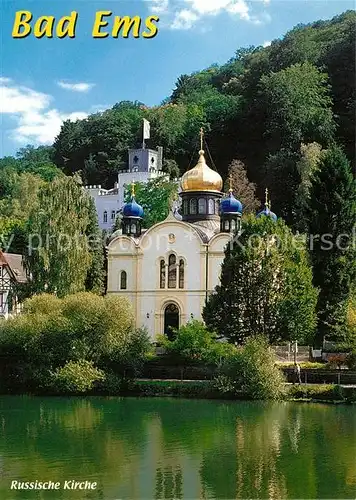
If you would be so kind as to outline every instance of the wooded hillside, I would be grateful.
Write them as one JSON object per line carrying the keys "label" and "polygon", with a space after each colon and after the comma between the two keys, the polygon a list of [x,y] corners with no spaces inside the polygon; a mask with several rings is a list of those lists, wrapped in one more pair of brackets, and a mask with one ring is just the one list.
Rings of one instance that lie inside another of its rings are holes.
{"label": "wooded hillside", "polygon": [[[342,146],[350,161],[355,165],[355,30],[356,12],[349,11],[328,21],[318,21],[309,25],[299,25],[268,47],[251,47],[239,49],[225,65],[215,65],[190,75],[180,75],[172,93],[160,106],[149,108],[139,102],[119,102],[110,109],[76,122],[66,121],[53,145],[53,162],[68,175],[80,169],[85,183],[113,186],[118,170],[126,165],[127,149],[140,144],[142,117],[151,121],[151,138],[147,146],[163,146],[166,160],[175,160],[182,174],[192,164],[192,153],[196,154],[199,127],[203,126],[207,134],[207,141],[215,166],[222,176],[226,176],[229,163],[235,158],[245,162],[250,180],[258,185],[257,193],[262,200],[265,186],[270,188],[274,211],[294,225],[298,217],[299,196],[307,188],[308,176],[318,154],[334,142]],[[166,161],[167,170],[175,163]]]}

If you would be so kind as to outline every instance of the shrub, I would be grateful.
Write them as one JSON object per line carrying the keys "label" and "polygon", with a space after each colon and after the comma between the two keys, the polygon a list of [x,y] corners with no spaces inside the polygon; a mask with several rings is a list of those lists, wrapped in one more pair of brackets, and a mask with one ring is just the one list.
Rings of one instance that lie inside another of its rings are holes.
{"label": "shrub", "polygon": [[233,379],[233,378],[223,374],[221,374],[216,377],[215,378],[213,382],[213,386],[219,393],[224,394],[236,394],[238,390],[237,388],[237,384]]}
{"label": "shrub", "polygon": [[111,371],[105,371],[105,379],[98,382],[97,387],[99,392],[102,392],[106,394],[112,394],[110,395],[120,394],[124,385],[125,385],[122,377],[115,373]]}
{"label": "shrub", "polygon": [[253,399],[270,399],[275,400],[282,399],[285,394],[285,380],[281,371],[275,364],[275,357],[274,353],[270,347],[266,338],[261,336],[250,338],[243,347],[239,349],[235,355],[230,357],[222,368],[222,373],[226,375],[233,383],[236,391],[241,390],[244,394]]}
{"label": "shrub", "polygon": [[105,375],[103,371],[94,366],[93,362],[85,360],[80,360],[76,362],[72,361],[67,362],[63,367],[57,369],[52,375],[52,384],[56,391],[66,393],[83,393],[92,390],[95,384],[96,383],[105,379]]}
{"label": "shrub", "polygon": [[124,377],[130,377],[137,376],[147,358],[147,356],[151,349],[151,345],[147,329],[143,328],[136,329],[134,328],[130,328],[121,336],[119,341],[111,354],[109,364],[116,370],[114,371]]}
{"label": "shrub", "polygon": [[[314,370],[324,370],[328,367],[326,363],[316,362],[311,362],[307,361],[305,362],[300,362],[298,363],[301,369]],[[294,368],[294,362],[276,362],[276,364],[279,368],[283,369],[287,369]]]}
{"label": "shrub", "polygon": [[352,351],[347,354],[345,361],[346,366],[351,370],[356,370],[356,349],[353,349]]}
{"label": "shrub", "polygon": [[345,363],[346,359],[345,355],[339,354],[335,354],[337,355],[331,356],[328,359],[328,368],[334,369],[336,368],[340,370],[342,365]]}
{"label": "shrub", "polygon": [[[0,353],[15,355],[35,364],[43,364],[53,369],[59,366],[63,366],[69,360],[77,361],[81,359],[92,360],[95,364],[104,358],[108,358],[119,349],[126,349],[128,337],[133,336],[138,340],[138,336],[133,330],[133,315],[130,305],[127,300],[120,297],[100,297],[91,293],[78,293],[61,299],[48,294],[39,295],[27,300],[24,305],[24,313],[0,325]],[[132,341],[130,345],[136,357],[137,351],[136,342]]]}
{"label": "shrub", "polygon": [[345,398],[345,394],[344,390],[341,386],[337,385],[326,384],[318,385],[302,385],[290,386],[288,392],[288,396],[293,399],[309,399],[331,401],[343,401]]}
{"label": "shrub", "polygon": [[183,364],[190,363],[205,363],[211,365],[218,365],[234,351],[235,347],[230,344],[217,341],[216,335],[210,332],[207,328],[204,323],[197,320],[192,320],[178,330],[173,341],[168,340],[167,337],[159,336],[159,340],[165,349],[167,353],[175,357],[177,362]]}
{"label": "shrub", "polygon": [[174,396],[190,398],[200,397],[205,398],[218,396],[217,392],[214,388],[210,381],[198,382],[164,381],[137,381],[129,390],[137,394],[145,396]]}
{"label": "shrub", "polygon": [[46,315],[55,313],[60,311],[62,307],[62,302],[59,298],[54,295],[45,293],[33,296],[25,301],[23,308],[23,312],[27,314],[42,314]]}

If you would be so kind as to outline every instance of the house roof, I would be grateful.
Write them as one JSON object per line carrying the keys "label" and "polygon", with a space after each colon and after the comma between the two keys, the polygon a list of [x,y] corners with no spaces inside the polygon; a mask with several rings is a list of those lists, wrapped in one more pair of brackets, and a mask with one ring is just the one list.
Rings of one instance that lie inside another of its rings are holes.
{"label": "house roof", "polygon": [[9,267],[15,280],[19,283],[26,283],[27,279],[26,272],[23,263],[23,256],[19,254],[8,253],[4,252],[0,252],[2,255],[3,259],[0,259],[0,264],[5,262]]}

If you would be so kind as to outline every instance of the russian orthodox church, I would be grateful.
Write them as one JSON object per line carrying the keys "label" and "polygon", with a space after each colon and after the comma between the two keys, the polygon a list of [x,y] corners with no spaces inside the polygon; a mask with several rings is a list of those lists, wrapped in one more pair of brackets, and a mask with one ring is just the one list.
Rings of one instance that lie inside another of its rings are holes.
{"label": "russian orthodox church", "polygon": [[202,309],[209,295],[218,283],[225,247],[239,227],[242,213],[242,204],[234,198],[231,190],[225,198],[222,191],[223,182],[221,176],[206,164],[204,149],[200,149],[197,165],[182,176],[180,197],[182,201],[181,214],[176,211],[170,213],[166,219],[145,231],[142,226],[143,208],[137,203],[133,184],[131,199],[123,208],[122,230],[114,233],[108,246],[108,282],[107,293],[127,297],[133,306],[137,326],[145,326],[152,338],[163,333],[170,335],[172,329],[184,324],[192,318],[201,319]]}
{"label": "russian orthodox church", "polygon": [[[145,230],[142,226],[144,211],[135,198],[134,183],[132,187],[131,200],[123,206],[122,229],[114,233],[107,247],[108,267],[107,293],[126,297],[132,303],[137,327],[146,327],[153,341],[158,334],[171,335],[173,329],[177,328],[193,319],[201,320],[203,308],[210,294],[218,284],[225,247],[240,230],[242,211],[242,203],[235,198],[231,188],[226,196],[222,191],[223,183],[221,176],[207,165],[203,148],[203,133],[201,130],[201,147],[197,164],[182,176],[180,196],[182,202],[180,211],[171,211],[166,219]],[[267,198],[265,207],[259,215],[273,217]]]}

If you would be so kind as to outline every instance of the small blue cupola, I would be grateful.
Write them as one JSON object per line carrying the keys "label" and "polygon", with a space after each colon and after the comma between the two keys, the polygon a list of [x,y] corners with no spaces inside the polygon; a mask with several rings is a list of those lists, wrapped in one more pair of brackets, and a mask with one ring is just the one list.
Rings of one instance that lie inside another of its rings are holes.
{"label": "small blue cupola", "polygon": [[271,210],[271,202],[268,196],[268,189],[266,188],[265,192],[266,196],[265,201],[265,205],[264,209],[257,214],[257,218],[259,218],[264,217],[262,216],[268,217],[275,221],[277,221],[277,215],[273,212]]}
{"label": "small blue cupola", "polygon": [[230,180],[230,187],[228,195],[221,200],[220,207],[220,231],[225,232],[234,233],[240,230],[241,219],[243,207],[241,202],[234,197],[232,188],[231,177]]}
{"label": "small blue cupola", "polygon": [[220,210],[222,214],[238,214],[242,215],[242,203],[233,196],[232,190],[229,190],[229,193],[227,197],[223,198],[220,204]]}
{"label": "small blue cupola", "polygon": [[131,186],[131,198],[129,202],[125,204],[123,208],[122,231],[123,234],[132,236],[137,237],[141,235],[142,227],[142,220],[144,216],[144,211],[141,205],[136,202],[135,195],[135,186],[134,181]]}

